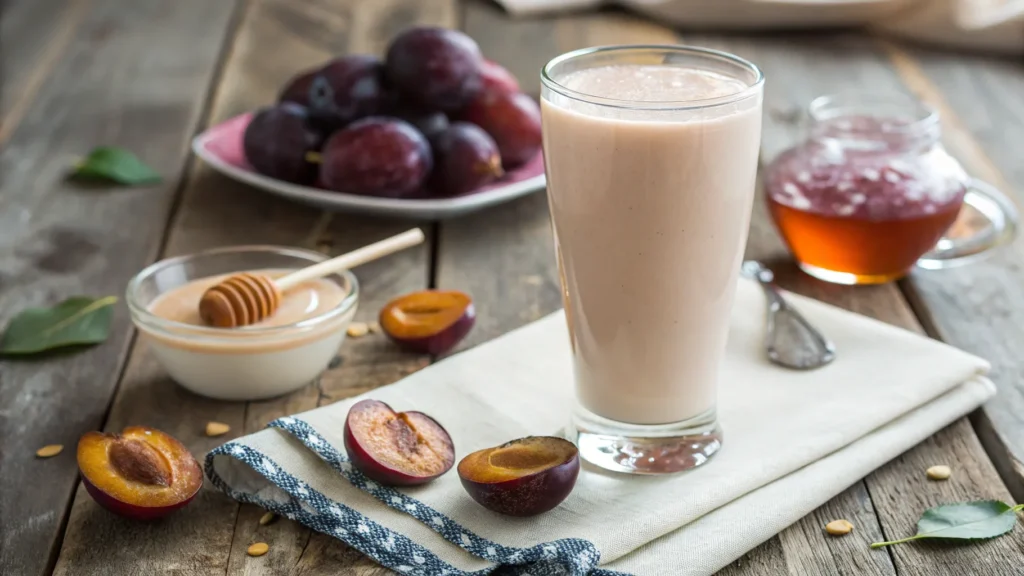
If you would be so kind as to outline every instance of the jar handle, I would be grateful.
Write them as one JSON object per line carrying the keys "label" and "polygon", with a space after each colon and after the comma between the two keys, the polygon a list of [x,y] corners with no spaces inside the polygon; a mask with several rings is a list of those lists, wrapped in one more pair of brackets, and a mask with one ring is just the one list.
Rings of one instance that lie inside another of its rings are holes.
{"label": "jar handle", "polygon": [[1014,202],[1005,194],[990,184],[973,178],[968,185],[964,200],[964,204],[973,208],[987,220],[989,225],[981,230],[964,238],[944,238],[939,241],[935,248],[921,257],[917,263],[918,267],[926,269],[942,269],[973,262],[990,253],[993,248],[1009,243],[1016,237],[1019,223],[1019,214]]}

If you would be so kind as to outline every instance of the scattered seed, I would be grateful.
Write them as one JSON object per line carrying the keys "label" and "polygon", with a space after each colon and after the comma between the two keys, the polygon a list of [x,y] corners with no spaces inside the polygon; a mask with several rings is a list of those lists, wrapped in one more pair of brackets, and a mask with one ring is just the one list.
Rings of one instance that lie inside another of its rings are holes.
{"label": "scattered seed", "polygon": [[850,522],[844,519],[830,521],[825,527],[826,532],[831,535],[836,536],[844,535],[850,533],[854,527]]}
{"label": "scattered seed", "polygon": [[63,445],[55,444],[53,445],[48,445],[41,448],[36,451],[37,457],[42,458],[49,458],[57,455],[63,451]]}
{"label": "scattered seed", "polygon": [[208,437],[214,437],[223,435],[230,431],[230,426],[224,423],[211,421],[206,424],[205,433]]}
{"label": "scattered seed", "polygon": [[368,333],[369,329],[368,325],[366,323],[358,322],[352,322],[347,329],[347,334],[351,337],[355,338],[364,336]]}
{"label": "scattered seed", "polygon": [[374,321],[367,324],[370,333],[380,333],[382,329],[379,322]]}
{"label": "scattered seed", "polygon": [[269,549],[269,544],[262,542],[258,542],[249,546],[246,553],[250,556],[256,557],[261,556],[267,553]]}
{"label": "scattered seed", "polygon": [[272,512],[266,512],[259,520],[259,525],[265,526],[275,521],[278,516]]}
{"label": "scattered seed", "polygon": [[943,465],[934,465],[936,466],[929,467],[926,472],[928,478],[932,480],[947,480],[951,475],[951,470],[949,466]]}

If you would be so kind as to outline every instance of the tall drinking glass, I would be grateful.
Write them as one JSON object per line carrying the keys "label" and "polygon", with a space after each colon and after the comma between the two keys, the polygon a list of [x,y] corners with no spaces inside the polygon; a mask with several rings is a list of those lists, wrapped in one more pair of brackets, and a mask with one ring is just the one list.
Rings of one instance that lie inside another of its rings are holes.
{"label": "tall drinking glass", "polygon": [[562,289],[573,354],[578,404],[573,414],[573,432],[583,458],[599,466],[618,471],[646,474],[676,472],[704,464],[721,447],[722,435],[716,419],[717,380],[724,354],[736,282],[748,231],[754,191],[761,127],[763,77],[756,65],[721,51],[678,46],[613,46],[579,50],[554,58],[542,71],[542,122],[549,197]]}

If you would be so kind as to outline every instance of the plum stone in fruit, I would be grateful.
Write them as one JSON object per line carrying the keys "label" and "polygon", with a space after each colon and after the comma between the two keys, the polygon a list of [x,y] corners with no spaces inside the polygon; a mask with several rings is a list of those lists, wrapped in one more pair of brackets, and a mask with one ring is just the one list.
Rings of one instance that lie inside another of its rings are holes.
{"label": "plum stone in fruit", "polygon": [[468,36],[458,31],[443,28],[427,27],[417,27],[402,33],[393,40],[386,54],[386,72],[388,80],[404,97],[409,98],[430,109],[453,112],[465,105],[478,93],[482,86],[481,69],[483,58],[478,45]]}
{"label": "plum stone in fruit", "polygon": [[193,456],[178,440],[163,432],[147,427],[131,426],[116,434],[89,431],[81,437],[77,450],[77,461],[85,488],[98,504],[117,514],[139,520],[148,520],[162,517],[188,504],[199,491],[203,483],[202,470]]}
{"label": "plum stone in fruit", "polygon": [[288,102],[259,110],[254,116],[246,128],[243,138],[243,147],[246,159],[255,170],[270,177],[299,184],[311,184],[316,179],[317,166],[309,162],[307,154],[318,149],[322,141],[322,135],[310,125],[308,111],[298,104]]}
{"label": "plum stone in fruit", "polygon": [[465,122],[455,122],[432,141],[434,153],[435,167],[430,181],[431,188],[436,194],[450,196],[466,193],[492,182],[502,176],[503,172],[498,147],[494,141],[484,130],[473,124]]}
{"label": "plum stone in fruit", "polygon": [[345,193],[398,198],[414,195],[419,190],[431,171],[433,162],[431,150],[425,137],[406,121],[390,117],[370,117],[356,122],[334,134],[325,145],[322,152],[320,175],[322,181],[329,189]]}

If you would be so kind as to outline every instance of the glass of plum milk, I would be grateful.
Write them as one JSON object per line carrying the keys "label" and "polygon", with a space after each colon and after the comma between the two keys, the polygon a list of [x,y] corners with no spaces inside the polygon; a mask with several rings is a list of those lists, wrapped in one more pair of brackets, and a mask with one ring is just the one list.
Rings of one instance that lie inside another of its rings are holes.
{"label": "glass of plum milk", "polygon": [[[942,147],[939,113],[916,99],[901,95],[861,95],[847,96],[821,96],[808,107],[811,123],[807,140],[775,157],[765,172],[766,199],[772,219],[804,272],[826,281],[845,284],[878,284],[902,278],[916,265],[932,270],[970,261],[1014,237],[1018,217],[1012,201],[990,185],[969,177],[961,165]],[[954,225],[966,202],[984,225]]]}

